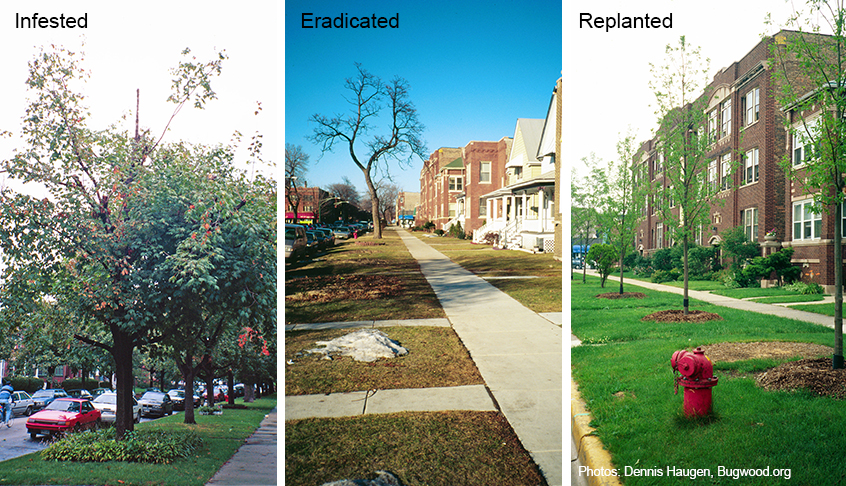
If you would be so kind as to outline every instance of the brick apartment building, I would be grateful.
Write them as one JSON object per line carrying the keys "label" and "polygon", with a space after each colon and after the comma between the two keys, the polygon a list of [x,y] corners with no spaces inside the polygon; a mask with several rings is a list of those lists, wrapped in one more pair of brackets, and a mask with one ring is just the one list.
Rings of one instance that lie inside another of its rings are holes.
{"label": "brick apartment building", "polygon": [[511,147],[511,138],[504,137],[498,141],[472,141],[462,148],[441,148],[431,154],[425,162],[420,175],[420,203],[416,221],[419,226],[430,221],[438,228],[446,230],[456,222],[460,222],[466,233],[484,224],[485,211],[480,202],[480,196],[502,186],[505,178],[505,166]]}
{"label": "brick apartment building", "polygon": [[[773,228],[785,228],[785,211],[784,194],[785,175],[779,163],[786,152],[784,131],[780,107],[772,94],[773,78],[767,62],[772,38],[766,38],[740,60],[719,71],[707,89],[707,131],[714,141],[706,155],[707,165],[707,181],[721,189],[714,197],[721,203],[712,205],[709,224],[698,232],[695,243],[702,245],[719,244],[722,231],[742,225],[751,241],[764,242],[764,234]],[[658,211],[659,197],[650,197],[637,237],[637,249],[647,255],[673,244]],[[635,165],[641,165],[639,170],[656,184],[669,187],[671,181],[664,181],[662,158],[657,148],[658,140],[654,138],[643,143],[635,157]]]}
{"label": "brick apartment building", "polygon": [[[303,224],[310,224],[316,222],[320,219],[321,221],[325,220],[329,213],[334,210],[334,206],[327,207],[326,203],[330,195],[328,192],[316,187],[300,187],[294,188],[286,187],[285,208],[285,219],[286,223],[291,223],[295,222]],[[294,206],[296,206],[296,218],[295,215],[295,210]]]}
{"label": "brick apartment building", "polygon": [[[720,243],[720,232],[740,225],[750,239],[761,244],[763,253],[785,247],[794,247],[792,263],[802,268],[802,280],[821,283],[829,291],[833,290],[835,265],[845,260],[833,256],[834,214],[816,213],[810,208],[814,189],[803,187],[803,165],[807,150],[801,140],[790,134],[784,123],[786,116],[791,127],[796,128],[803,121],[812,126],[820,111],[783,110],[774,95],[777,85],[768,58],[771,45],[783,36],[798,35],[791,31],[781,31],[775,35],[765,38],[742,58],[717,73],[707,89],[707,130],[716,139],[705,157],[708,162],[706,180],[721,189],[715,197],[720,203],[711,205],[709,225],[702,227],[695,240],[698,245],[714,245]],[[656,208],[659,198],[653,195],[648,201],[635,243],[637,250],[646,255],[674,244]],[[665,184],[661,156],[656,149],[657,138],[643,142],[633,161],[633,169],[642,171],[652,181]],[[793,178],[789,178],[779,163],[783,160],[790,160],[795,173]],[[774,229],[775,235],[765,235]]]}

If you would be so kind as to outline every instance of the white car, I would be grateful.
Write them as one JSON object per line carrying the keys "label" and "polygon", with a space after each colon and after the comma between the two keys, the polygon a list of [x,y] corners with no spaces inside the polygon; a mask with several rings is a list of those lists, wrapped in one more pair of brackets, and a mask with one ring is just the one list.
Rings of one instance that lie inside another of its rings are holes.
{"label": "white car", "polygon": [[35,411],[35,403],[31,396],[26,391],[15,391],[12,396],[13,402],[13,406],[12,408],[13,414],[21,414],[29,416]]}
{"label": "white car", "polygon": [[[117,396],[116,392],[106,392],[96,397],[92,402],[91,402],[95,408],[101,412],[101,420],[104,422],[114,422],[116,419],[116,408]],[[137,424],[140,420],[140,412],[141,408],[136,399],[133,396],[133,421]]]}

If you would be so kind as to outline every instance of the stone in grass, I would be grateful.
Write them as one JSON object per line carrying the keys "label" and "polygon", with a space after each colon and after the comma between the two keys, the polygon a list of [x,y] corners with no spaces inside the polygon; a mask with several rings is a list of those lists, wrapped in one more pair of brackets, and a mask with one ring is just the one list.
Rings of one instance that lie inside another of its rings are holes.
{"label": "stone in grass", "polygon": [[396,476],[389,472],[378,470],[380,471],[376,471],[377,476],[374,480],[358,479],[354,480],[346,479],[325,483],[321,486],[402,486],[402,484]]}
{"label": "stone in grass", "polygon": [[308,353],[317,354],[322,354],[327,357],[333,354],[352,357],[355,361],[366,362],[372,362],[380,358],[393,358],[397,356],[403,356],[408,354],[408,350],[389,338],[383,331],[374,329],[362,329],[328,341],[316,341],[317,346],[325,346],[321,348],[315,348],[307,350]]}

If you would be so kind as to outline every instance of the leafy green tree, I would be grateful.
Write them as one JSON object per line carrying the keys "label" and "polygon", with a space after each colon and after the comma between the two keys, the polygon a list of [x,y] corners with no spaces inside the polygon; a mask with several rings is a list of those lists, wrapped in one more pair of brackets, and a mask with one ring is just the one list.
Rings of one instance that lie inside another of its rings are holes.
{"label": "leafy green tree", "polygon": [[639,174],[630,167],[635,153],[635,136],[630,131],[626,136],[621,138],[617,144],[618,160],[611,162],[608,171],[608,191],[605,196],[603,205],[605,210],[600,217],[601,225],[606,228],[610,242],[616,249],[619,256],[620,281],[619,292],[622,296],[624,291],[623,274],[623,261],[633,248],[639,225],[644,202],[643,186],[637,184]]}
{"label": "leafy green tree", "polygon": [[[389,82],[384,82],[356,62],[357,76],[347,79],[345,85],[348,92],[346,99],[351,106],[350,113],[345,116],[338,115],[331,118],[316,113],[308,120],[315,124],[314,133],[308,138],[313,142],[320,145],[323,152],[332,151],[336,143],[340,144],[349,154],[355,165],[361,170],[368,188],[374,225],[374,238],[381,239],[379,199],[374,177],[378,170],[388,173],[389,161],[394,160],[402,164],[410,164],[415,155],[424,161],[428,156],[426,146],[422,139],[424,126],[419,120],[416,109],[410,99],[408,82],[400,77],[395,77]],[[362,139],[368,131],[374,131],[382,111],[388,112],[384,118],[388,125],[383,134],[375,135],[366,141]]]}
{"label": "leafy green tree", "polygon": [[[83,316],[86,329],[74,335],[78,340],[108,351],[114,359],[118,394],[116,425],[118,439],[132,428],[132,351],[163,340],[174,328],[163,324],[160,302],[151,302],[147,295],[163,282],[152,280],[146,259],[151,252],[143,230],[157,221],[139,220],[136,208],[147,204],[139,184],[155,160],[160,165],[185,150],[183,146],[168,147],[157,140],[139,129],[137,116],[135,135],[115,129],[93,130],[86,125],[89,115],[78,88],[89,76],[80,63],[83,55],[60,48],[43,49],[29,64],[30,103],[22,128],[27,147],[2,162],[2,169],[13,178],[44,187],[50,196],[42,199],[6,188],[0,194],[0,238],[5,260],[3,304],[15,307],[17,302],[34,302],[52,292],[62,292],[56,298],[78,316]],[[220,73],[225,55],[206,63],[197,62],[186,48],[185,58],[173,72],[173,93],[169,99],[177,105],[174,114],[188,103],[200,108],[217,96],[211,88],[211,78]],[[67,283],[61,287],[53,286],[58,279]]]}
{"label": "leafy green tree", "polygon": [[605,282],[616,264],[619,262],[619,256],[616,247],[610,244],[597,243],[592,245],[587,255],[587,260],[594,263],[600,275],[601,281],[601,287],[604,287]]}
{"label": "leafy green tree", "polygon": [[[797,189],[812,194],[815,210],[834,215],[834,227],[830,237],[833,241],[835,314],[834,319],[835,337],[833,359],[833,369],[844,369],[843,343],[843,265],[839,263],[842,259],[842,207],[846,197],[846,100],[846,11],[841,1],[808,0],[806,13],[796,12],[785,22],[790,31],[781,31],[770,46],[770,59],[777,88],[774,93],[788,116],[785,120],[790,138],[794,137],[794,149],[798,142],[807,147],[804,157],[794,165],[791,161],[792,152],[785,155],[782,165]],[[821,35],[823,27],[830,30],[830,35]]]}
{"label": "leafy green tree", "polygon": [[[581,159],[589,171],[585,177],[579,177],[574,166],[571,173],[571,214],[572,236],[574,240],[581,242],[583,251],[587,247],[592,235],[597,236],[599,229],[599,222],[605,195],[608,191],[607,176],[600,159],[592,153],[588,156]],[[586,265],[583,265],[583,282],[586,281]]]}
{"label": "leafy green tree", "polygon": [[656,97],[656,113],[659,119],[659,127],[656,135],[662,175],[653,181],[651,191],[655,198],[661,198],[660,216],[676,241],[681,241],[683,253],[683,276],[684,280],[683,301],[684,315],[689,313],[689,247],[701,225],[708,223],[712,204],[719,204],[720,200],[713,197],[721,190],[720,185],[709,179],[707,154],[712,142],[712,134],[708,133],[706,111],[709,95],[707,91],[702,94],[707,85],[708,59],[703,60],[698,47],[692,47],[682,35],[677,46],[666,45],[666,60],[660,66],[650,65],[655,76],[650,86]]}
{"label": "leafy green tree", "polygon": [[750,240],[742,226],[738,226],[723,231],[721,235],[721,246],[724,258],[732,259],[730,267],[733,272],[737,272],[750,260],[761,254],[760,245],[756,242]]}

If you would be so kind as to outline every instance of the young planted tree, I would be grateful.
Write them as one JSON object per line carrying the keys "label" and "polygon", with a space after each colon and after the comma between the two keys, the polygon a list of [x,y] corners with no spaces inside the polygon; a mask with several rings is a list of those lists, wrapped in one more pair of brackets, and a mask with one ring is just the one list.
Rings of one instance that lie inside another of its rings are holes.
{"label": "young planted tree", "polygon": [[620,294],[624,294],[623,273],[623,262],[629,252],[633,248],[644,203],[645,186],[638,183],[637,163],[633,168],[632,164],[635,153],[635,137],[631,132],[617,142],[617,148],[618,160],[610,163],[608,170],[608,189],[604,203],[605,211],[601,217],[603,227],[607,228],[607,233],[610,243],[616,250],[619,257],[620,282],[619,289]]}
{"label": "young planted tree", "polygon": [[[604,196],[607,192],[607,176],[601,165],[601,161],[593,153],[588,157],[583,157],[582,161],[589,171],[587,175],[579,178],[574,167],[571,173],[571,215],[572,234],[575,241],[581,241],[582,252],[585,254],[587,246],[591,239],[591,235],[598,236],[600,216],[603,210]],[[586,282],[586,259],[583,254],[584,261],[583,270],[583,283]]]}
{"label": "young planted tree", "polygon": [[685,315],[689,314],[689,247],[701,225],[708,224],[712,204],[718,203],[714,197],[720,190],[720,185],[716,183],[708,172],[708,159],[706,155],[713,141],[712,134],[708,132],[706,109],[709,97],[708,92],[702,93],[707,84],[708,59],[703,60],[699,48],[692,47],[682,35],[677,46],[667,45],[665,62],[658,66],[650,64],[655,78],[649,84],[656,97],[656,113],[658,117],[657,141],[660,165],[663,172],[652,182],[651,193],[660,208],[660,215],[673,238],[682,243],[683,257],[683,306]]}
{"label": "young planted tree", "polygon": [[792,30],[779,32],[771,45],[771,63],[777,85],[776,95],[783,108],[789,115],[785,120],[793,143],[793,151],[785,156],[782,165],[797,190],[812,194],[814,211],[835,215],[832,233],[835,283],[834,288],[835,300],[833,369],[844,369],[843,342],[843,267],[842,263],[843,205],[846,200],[846,182],[843,177],[846,172],[846,12],[843,0],[807,0],[807,14],[795,11],[785,24]]}
{"label": "young planted tree", "polygon": [[[320,145],[323,152],[332,151],[336,143],[347,149],[353,162],[363,172],[371,203],[371,212],[374,224],[374,238],[381,238],[381,228],[379,222],[379,196],[374,180],[377,171],[388,172],[390,160],[397,161],[401,167],[410,163],[415,155],[424,161],[427,156],[427,150],[422,138],[424,127],[418,118],[417,111],[409,99],[409,83],[398,76],[387,83],[365,70],[360,64],[356,63],[358,75],[346,80],[345,88],[351,93],[347,100],[351,107],[349,115],[340,115],[330,118],[316,113],[309,120],[316,125],[314,132],[309,138],[314,143]],[[367,132],[377,131],[377,124],[380,120],[388,123],[383,134],[373,136],[366,141],[362,139]]]}

